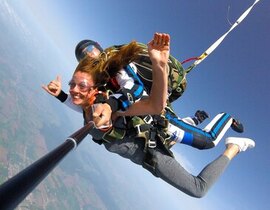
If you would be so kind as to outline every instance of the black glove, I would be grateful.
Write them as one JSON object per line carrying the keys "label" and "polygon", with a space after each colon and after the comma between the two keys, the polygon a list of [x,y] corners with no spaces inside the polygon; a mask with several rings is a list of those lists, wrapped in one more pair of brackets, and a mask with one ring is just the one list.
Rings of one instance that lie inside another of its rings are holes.
{"label": "black glove", "polygon": [[[196,120],[195,121],[196,124],[202,123],[205,119],[209,118],[209,114],[204,111],[198,110],[197,112],[196,110],[195,117]],[[196,121],[197,119],[197,123]]]}

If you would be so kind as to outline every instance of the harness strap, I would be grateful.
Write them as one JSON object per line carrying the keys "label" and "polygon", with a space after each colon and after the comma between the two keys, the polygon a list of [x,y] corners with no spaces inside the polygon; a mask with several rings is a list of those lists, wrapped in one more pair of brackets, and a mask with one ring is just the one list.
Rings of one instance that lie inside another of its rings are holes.
{"label": "harness strap", "polygon": [[113,126],[109,131],[105,132],[102,138],[104,140],[107,142],[109,142],[113,141],[117,139],[123,139],[125,136],[127,132],[126,123],[126,121],[124,117],[119,117],[114,121]]}
{"label": "harness strap", "polygon": [[[156,173],[156,168],[157,162],[155,158],[154,158],[152,153],[149,149],[145,154],[144,159],[142,165],[143,169],[144,168],[153,174],[154,176],[159,177]],[[152,148],[151,150],[153,150]]]}
{"label": "harness strap", "polygon": [[150,130],[149,139],[148,137],[147,144],[147,148],[152,148],[150,149],[156,148],[157,144],[156,139],[157,132],[157,128],[153,127],[151,127]]}

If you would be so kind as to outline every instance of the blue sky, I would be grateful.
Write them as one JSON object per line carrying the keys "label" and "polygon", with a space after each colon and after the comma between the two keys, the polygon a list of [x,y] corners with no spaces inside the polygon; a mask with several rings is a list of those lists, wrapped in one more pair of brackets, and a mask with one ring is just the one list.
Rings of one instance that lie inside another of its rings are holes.
{"label": "blue sky", "polygon": [[[269,155],[270,145],[267,132],[270,118],[269,85],[270,76],[269,69],[270,64],[269,53],[270,42],[269,38],[270,2],[265,0],[261,0],[254,8],[246,19],[232,32],[216,50],[188,75],[188,87],[183,97],[173,104],[175,109],[179,116],[184,117],[192,114],[198,109],[203,109],[209,112],[211,117],[222,111],[228,112],[242,121],[245,127],[245,134],[239,135],[230,130],[225,136],[244,136],[256,140],[256,148],[241,154],[233,160],[228,169],[205,198],[199,200],[187,198],[183,201],[192,203],[199,209],[214,209],[218,206],[223,209],[270,209],[268,199],[270,183],[269,179],[270,169],[270,162]],[[170,0],[166,1],[152,0],[145,1],[141,0],[132,1],[118,0],[113,1],[105,0],[48,0],[44,1],[36,0],[17,1],[13,0],[10,4],[25,7],[20,12],[27,12],[43,32],[45,36],[49,38],[66,63],[67,69],[59,69],[59,74],[63,76],[63,81],[68,81],[76,65],[74,50],[76,43],[82,39],[89,38],[97,41],[104,47],[128,42],[135,40],[146,43],[150,40],[154,32],[165,32],[171,34],[171,53],[181,61],[191,57],[199,55],[224,33],[230,28],[230,22],[234,22],[253,2],[252,0],[238,1],[225,0],[219,1],[201,0],[188,1]],[[196,174],[209,162],[222,152],[224,148],[224,142],[221,142],[217,148],[206,151],[198,151],[192,148],[182,145],[175,146],[174,150],[177,157],[190,171]],[[168,204],[172,209],[181,203],[182,193],[169,187],[165,184],[160,184],[160,190],[166,189],[171,197],[175,198],[175,203]],[[158,184],[155,178],[153,185]]]}

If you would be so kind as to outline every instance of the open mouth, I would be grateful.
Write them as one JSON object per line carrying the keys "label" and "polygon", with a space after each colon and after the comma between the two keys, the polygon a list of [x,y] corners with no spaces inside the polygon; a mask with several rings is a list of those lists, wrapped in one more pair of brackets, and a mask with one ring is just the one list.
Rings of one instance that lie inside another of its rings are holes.
{"label": "open mouth", "polygon": [[71,94],[71,97],[73,101],[83,100],[83,96],[82,98],[81,94]]}

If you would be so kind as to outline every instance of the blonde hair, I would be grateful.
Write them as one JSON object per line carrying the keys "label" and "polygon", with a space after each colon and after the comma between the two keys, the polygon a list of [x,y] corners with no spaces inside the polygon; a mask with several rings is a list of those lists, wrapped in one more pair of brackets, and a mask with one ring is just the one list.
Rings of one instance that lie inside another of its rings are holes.
{"label": "blonde hair", "polygon": [[120,70],[127,65],[138,58],[138,54],[142,52],[142,48],[134,41],[126,45],[122,46],[119,50],[112,50],[101,53],[98,58],[92,58],[88,56],[84,56],[86,57],[80,61],[74,72],[75,73],[79,71],[82,72],[87,73],[92,76],[94,82],[96,87],[104,85],[108,82],[110,78],[115,77]]}

